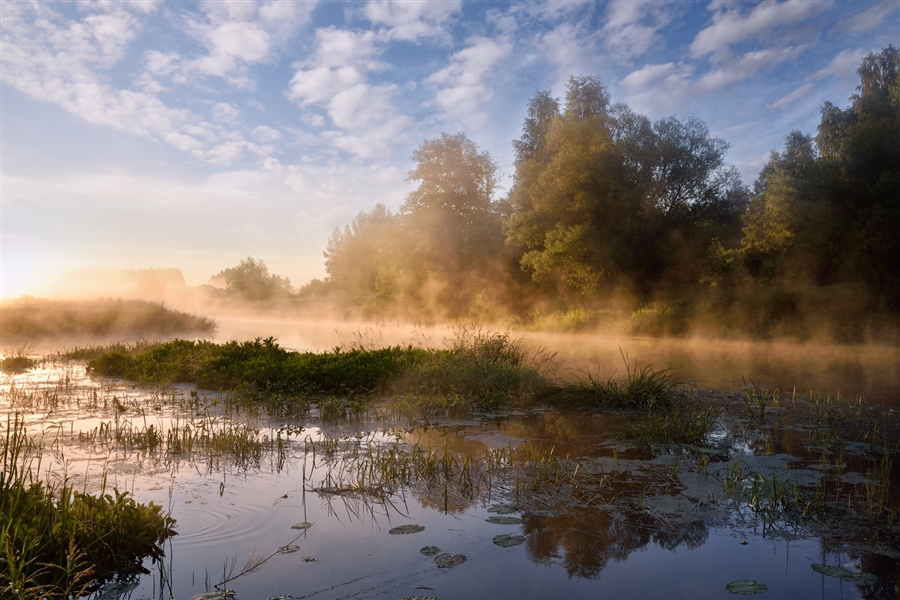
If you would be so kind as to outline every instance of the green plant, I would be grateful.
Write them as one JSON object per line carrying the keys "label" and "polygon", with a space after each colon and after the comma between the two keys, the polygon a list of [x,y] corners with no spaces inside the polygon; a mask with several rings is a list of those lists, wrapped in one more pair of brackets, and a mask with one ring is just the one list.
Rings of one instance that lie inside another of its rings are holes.
{"label": "green plant", "polygon": [[160,543],[174,533],[174,519],[161,513],[161,508],[153,503],[146,505],[138,504],[124,492],[114,490],[114,494],[91,495],[74,491],[66,479],[56,486],[50,486],[39,480],[40,462],[34,463],[42,450],[26,435],[24,421],[17,415],[7,418],[2,451],[2,477],[0,481],[0,594],[4,597],[65,599],[82,595],[94,584],[115,574],[142,571],[141,562],[146,555],[157,561],[164,555]]}

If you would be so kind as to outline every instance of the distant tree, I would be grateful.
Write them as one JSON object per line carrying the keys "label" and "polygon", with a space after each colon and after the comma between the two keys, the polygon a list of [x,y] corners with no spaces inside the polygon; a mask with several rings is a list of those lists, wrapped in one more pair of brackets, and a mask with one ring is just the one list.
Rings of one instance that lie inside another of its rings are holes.
{"label": "distant tree", "polygon": [[237,266],[225,269],[212,278],[213,281],[218,280],[224,283],[226,295],[243,300],[253,302],[267,301],[292,295],[292,289],[288,279],[274,274],[270,274],[268,268],[264,262],[248,257],[240,262]]}
{"label": "distant tree", "polygon": [[371,211],[361,211],[345,229],[335,228],[330,237],[325,252],[325,267],[329,280],[343,294],[353,296],[369,295],[374,292],[380,274],[385,267],[387,248],[397,227],[397,217],[379,202]]}

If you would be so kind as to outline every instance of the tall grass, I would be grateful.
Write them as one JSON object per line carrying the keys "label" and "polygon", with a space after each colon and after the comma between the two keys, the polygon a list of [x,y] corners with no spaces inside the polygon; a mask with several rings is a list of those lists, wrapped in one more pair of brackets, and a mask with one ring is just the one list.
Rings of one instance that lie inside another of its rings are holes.
{"label": "tall grass", "polygon": [[0,460],[0,597],[23,599],[66,599],[86,594],[92,587],[115,574],[142,572],[141,561],[146,555],[157,561],[163,554],[161,543],[174,533],[174,520],[162,514],[160,506],[137,504],[125,491],[95,495],[77,492],[65,479],[55,486],[40,480],[40,447],[27,435],[23,420],[17,415],[7,417]]}

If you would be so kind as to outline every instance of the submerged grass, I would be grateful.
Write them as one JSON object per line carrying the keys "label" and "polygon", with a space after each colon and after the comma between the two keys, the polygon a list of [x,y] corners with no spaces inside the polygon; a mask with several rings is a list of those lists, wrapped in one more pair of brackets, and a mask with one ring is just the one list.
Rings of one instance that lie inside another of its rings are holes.
{"label": "submerged grass", "polygon": [[17,415],[7,417],[2,448],[2,474],[0,478],[0,598],[64,599],[84,595],[95,585],[115,574],[142,572],[141,561],[146,555],[157,561],[163,554],[161,543],[174,533],[174,520],[162,514],[160,506],[137,504],[126,491],[94,495],[77,492],[65,479],[58,486],[40,481],[40,447],[27,436],[23,420]]}

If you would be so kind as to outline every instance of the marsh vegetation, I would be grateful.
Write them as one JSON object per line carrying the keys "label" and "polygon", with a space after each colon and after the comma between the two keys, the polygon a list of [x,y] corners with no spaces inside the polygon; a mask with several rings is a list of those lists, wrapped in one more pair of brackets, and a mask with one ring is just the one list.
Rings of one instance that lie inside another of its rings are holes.
{"label": "marsh vegetation", "polygon": [[[732,392],[699,391],[678,382],[670,372],[624,359],[618,372],[563,371],[551,353],[530,351],[504,333],[462,328],[440,348],[412,344],[382,348],[362,342],[320,353],[287,351],[273,340],[224,343],[177,341],[78,347],[43,359],[31,372],[7,375],[2,398],[14,449],[43,461],[35,498],[75,516],[85,501],[105,514],[122,511],[103,540],[120,535],[150,544],[114,552],[132,560],[90,569],[77,547],[48,536],[56,556],[19,561],[35,571],[11,570],[3,584],[43,598],[92,591],[99,596],[138,592],[151,597],[232,593],[236,598],[302,596],[339,586],[390,597],[415,594],[418,586],[432,587],[439,598],[473,593],[467,582],[494,580],[484,569],[502,563],[518,579],[504,584],[531,590],[530,562],[548,565],[544,575],[576,597],[596,594],[592,581],[621,590],[658,590],[617,582],[618,564],[665,560],[653,553],[682,548],[698,558],[681,575],[707,572],[723,558],[700,558],[706,548],[750,540],[752,560],[724,581],[711,576],[708,589],[721,591],[730,583],[754,579],[774,590],[822,588],[838,594],[840,582],[852,582],[866,598],[890,598],[900,590],[897,547],[900,528],[897,489],[898,424],[889,409],[834,395],[785,393],[749,379]],[[785,544],[817,557],[816,565],[768,564],[771,544]],[[379,536],[403,527],[416,532],[377,558],[364,548],[387,543]],[[21,504],[3,520],[7,531],[19,531],[25,524]],[[124,532],[129,524],[142,527],[143,537]],[[221,536],[229,538],[230,550],[222,557]],[[119,573],[102,584],[106,568]],[[365,543],[345,538],[348,528]]]}

